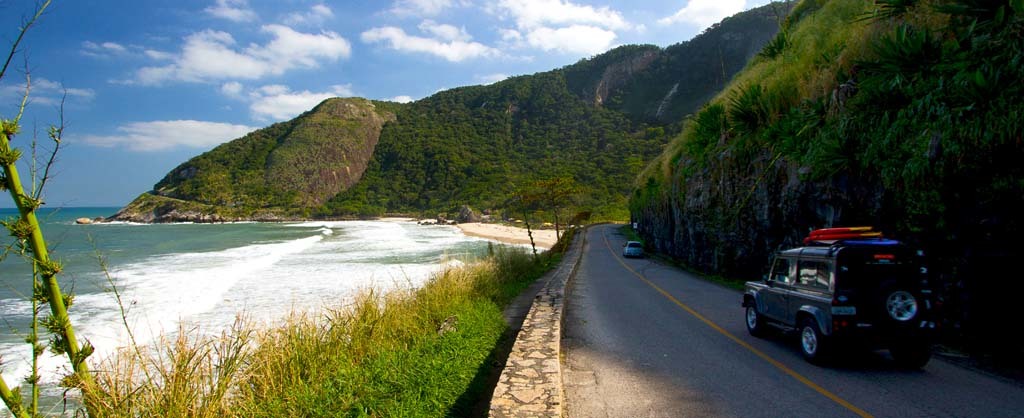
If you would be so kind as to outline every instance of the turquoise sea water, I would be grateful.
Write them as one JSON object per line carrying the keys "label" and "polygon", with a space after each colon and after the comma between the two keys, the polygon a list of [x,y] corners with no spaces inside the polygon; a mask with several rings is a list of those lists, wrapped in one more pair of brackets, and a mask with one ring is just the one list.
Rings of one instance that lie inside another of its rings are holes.
{"label": "turquoise sea water", "polygon": [[[60,278],[62,289],[75,291],[76,297],[71,313],[78,337],[90,340],[97,348],[96,359],[127,343],[127,334],[110,286],[97,258],[97,252],[106,259],[111,279],[122,295],[135,336],[140,343],[154,343],[162,333],[175,332],[181,324],[214,334],[232,323],[239,313],[261,323],[270,323],[293,311],[307,311],[344,305],[357,290],[419,286],[432,273],[446,266],[479,257],[487,251],[487,241],[467,236],[450,226],[420,226],[412,222],[382,221],[204,224],[109,224],[75,225],[75,218],[112,215],[117,208],[74,208],[55,210],[41,210],[39,214],[52,256],[64,262],[65,269]],[[8,383],[19,383],[29,370],[29,346],[22,342],[31,316],[31,305],[25,295],[31,291],[31,268],[17,253],[9,253],[0,264],[0,348],[3,375]],[[52,372],[66,366],[64,359],[46,356],[44,379],[55,376]],[[0,209],[0,218],[16,217],[14,209]],[[4,245],[15,241],[5,234]]]}

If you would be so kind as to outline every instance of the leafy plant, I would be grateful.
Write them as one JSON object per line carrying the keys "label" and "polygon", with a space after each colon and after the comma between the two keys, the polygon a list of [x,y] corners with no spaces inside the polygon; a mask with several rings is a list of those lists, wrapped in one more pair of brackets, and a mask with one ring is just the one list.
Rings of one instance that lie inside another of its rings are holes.
{"label": "leafy plant", "polygon": [[871,13],[866,15],[860,20],[877,19],[882,19],[880,20],[898,18],[906,14],[908,10],[917,4],[918,0],[875,0],[876,7]]}
{"label": "leafy plant", "polygon": [[773,40],[769,41],[757,55],[765,59],[773,59],[781,55],[789,45],[789,35],[785,30],[781,30]]}

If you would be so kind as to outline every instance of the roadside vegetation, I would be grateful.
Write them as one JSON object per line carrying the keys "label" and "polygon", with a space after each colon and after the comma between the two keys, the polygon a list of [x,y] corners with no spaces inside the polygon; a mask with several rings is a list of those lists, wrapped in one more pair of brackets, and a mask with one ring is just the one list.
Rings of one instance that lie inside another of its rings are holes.
{"label": "roadside vegetation", "polygon": [[382,293],[366,290],[349,305],[330,309],[319,315],[293,315],[280,326],[264,329],[242,320],[220,336],[208,337],[182,330],[175,338],[152,348],[130,348],[97,367],[95,386],[87,394],[96,405],[98,416],[115,417],[330,416],[472,416],[490,393],[488,381],[497,348],[507,327],[502,316],[502,308],[530,284],[559,261],[570,232],[560,246],[536,259],[521,249],[498,246],[484,260],[436,274],[423,288]]}

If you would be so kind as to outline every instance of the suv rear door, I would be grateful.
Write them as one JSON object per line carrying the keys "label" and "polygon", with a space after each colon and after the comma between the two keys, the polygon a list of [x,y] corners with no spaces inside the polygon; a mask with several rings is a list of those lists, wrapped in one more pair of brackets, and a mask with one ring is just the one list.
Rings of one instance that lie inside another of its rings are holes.
{"label": "suv rear door", "polygon": [[790,317],[786,320],[791,323],[795,323],[795,316],[803,306],[813,306],[825,312],[829,312],[831,300],[830,287],[832,279],[832,268],[829,260],[816,258],[808,259],[801,258],[796,269],[797,273],[792,295],[789,299],[789,312]]}
{"label": "suv rear door", "polygon": [[[908,292],[917,298],[921,296],[920,275],[917,262],[909,252],[898,247],[886,248],[848,248],[841,251],[838,258],[839,270],[837,280],[837,295],[847,296],[856,307],[859,320],[876,326],[909,325],[918,321],[898,320],[889,316],[886,310],[886,296],[894,291],[901,290]],[[931,306],[924,303],[919,314]]]}

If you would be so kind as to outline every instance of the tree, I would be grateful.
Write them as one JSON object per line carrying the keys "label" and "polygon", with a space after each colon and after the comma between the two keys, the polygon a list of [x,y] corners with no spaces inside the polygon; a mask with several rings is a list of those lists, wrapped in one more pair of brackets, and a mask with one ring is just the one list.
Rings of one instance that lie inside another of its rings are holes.
{"label": "tree", "polygon": [[557,177],[551,179],[541,180],[534,183],[535,197],[539,204],[549,209],[553,215],[556,234],[556,239],[560,239],[560,215],[562,211],[570,207],[574,206],[576,197],[581,193],[581,188],[572,177]]}

